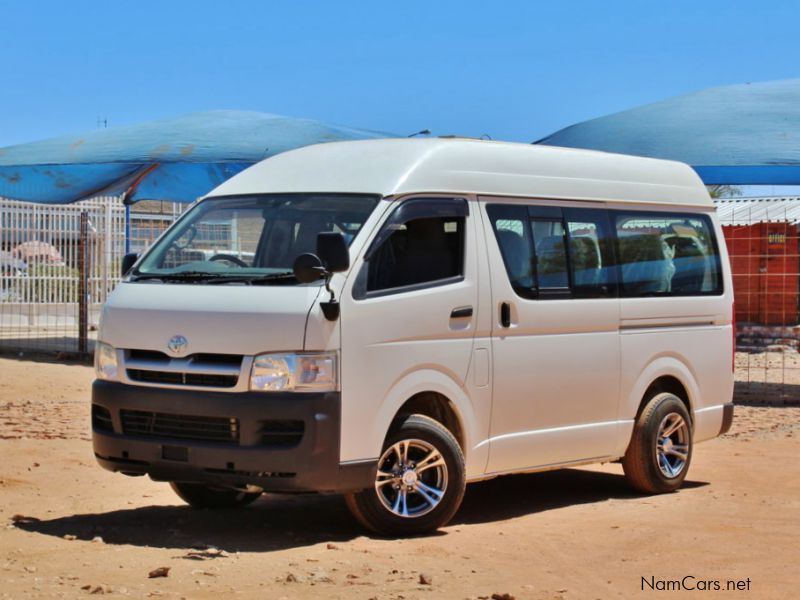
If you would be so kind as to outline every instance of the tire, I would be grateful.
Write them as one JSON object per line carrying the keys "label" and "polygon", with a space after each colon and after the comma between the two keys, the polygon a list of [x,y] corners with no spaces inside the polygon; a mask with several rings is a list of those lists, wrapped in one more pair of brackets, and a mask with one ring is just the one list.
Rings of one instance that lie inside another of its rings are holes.
{"label": "tire", "polygon": [[672,393],[659,393],[648,400],[636,421],[630,443],[622,462],[626,479],[632,487],[641,492],[649,494],[656,494],[674,491],[680,487],[686,477],[690,465],[693,448],[693,433],[691,419],[683,401]]}
{"label": "tire", "polygon": [[422,415],[411,415],[398,421],[387,437],[373,487],[346,496],[346,503],[353,516],[365,527],[379,534],[389,536],[407,536],[432,531],[448,523],[461,505],[466,485],[464,458],[461,448],[452,434],[441,423]]}
{"label": "tire", "polygon": [[243,507],[252,503],[261,496],[261,492],[243,492],[235,489],[215,487],[197,483],[183,482],[170,482],[170,486],[177,495],[194,509],[222,509]]}

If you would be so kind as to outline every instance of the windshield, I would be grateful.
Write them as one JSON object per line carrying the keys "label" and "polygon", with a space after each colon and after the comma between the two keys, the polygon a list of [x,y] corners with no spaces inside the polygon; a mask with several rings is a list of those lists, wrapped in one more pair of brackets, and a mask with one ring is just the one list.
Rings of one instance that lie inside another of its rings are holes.
{"label": "windshield", "polygon": [[315,251],[318,232],[337,232],[342,234],[349,245],[377,204],[378,196],[347,194],[266,194],[255,196],[210,198],[202,201],[174,224],[147,253],[131,277],[132,281],[154,279],[171,282],[283,281],[296,283],[292,274],[293,263],[298,255]]}

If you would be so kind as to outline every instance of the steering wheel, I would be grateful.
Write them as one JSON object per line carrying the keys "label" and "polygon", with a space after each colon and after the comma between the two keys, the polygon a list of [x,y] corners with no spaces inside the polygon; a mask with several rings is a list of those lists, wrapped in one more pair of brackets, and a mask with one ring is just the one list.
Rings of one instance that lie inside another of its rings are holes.
{"label": "steering wheel", "polygon": [[250,267],[247,263],[235,256],[230,254],[216,254],[209,259],[207,259],[211,261],[224,260],[245,268]]}

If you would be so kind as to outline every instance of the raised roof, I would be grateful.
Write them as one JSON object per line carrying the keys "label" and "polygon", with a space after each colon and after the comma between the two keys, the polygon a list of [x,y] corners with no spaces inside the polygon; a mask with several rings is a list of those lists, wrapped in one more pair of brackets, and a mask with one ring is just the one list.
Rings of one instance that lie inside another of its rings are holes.
{"label": "raised roof", "polygon": [[385,139],[317,144],[279,154],[250,167],[210,192],[209,196],[268,193],[327,192],[352,193],[371,193],[389,197],[415,193],[472,194],[629,202],[647,202],[699,206],[713,206],[702,180],[689,166],[677,162],[591,151],[536,145],[457,138],[410,139]]}

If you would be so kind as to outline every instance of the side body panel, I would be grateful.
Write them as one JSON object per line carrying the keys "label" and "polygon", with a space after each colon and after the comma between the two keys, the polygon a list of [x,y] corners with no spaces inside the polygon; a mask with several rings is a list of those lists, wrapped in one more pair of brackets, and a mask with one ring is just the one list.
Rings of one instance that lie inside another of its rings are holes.
{"label": "side body panel", "polygon": [[[517,295],[509,281],[499,246],[485,209],[486,203],[513,203],[602,208],[602,203],[576,203],[480,197],[492,286],[492,314],[493,400],[488,471],[492,473],[546,467],[562,463],[607,458],[616,448],[620,363],[618,326],[619,322],[619,304],[617,298],[595,299],[526,299]],[[500,320],[502,303],[510,304],[510,327],[503,327]]]}

